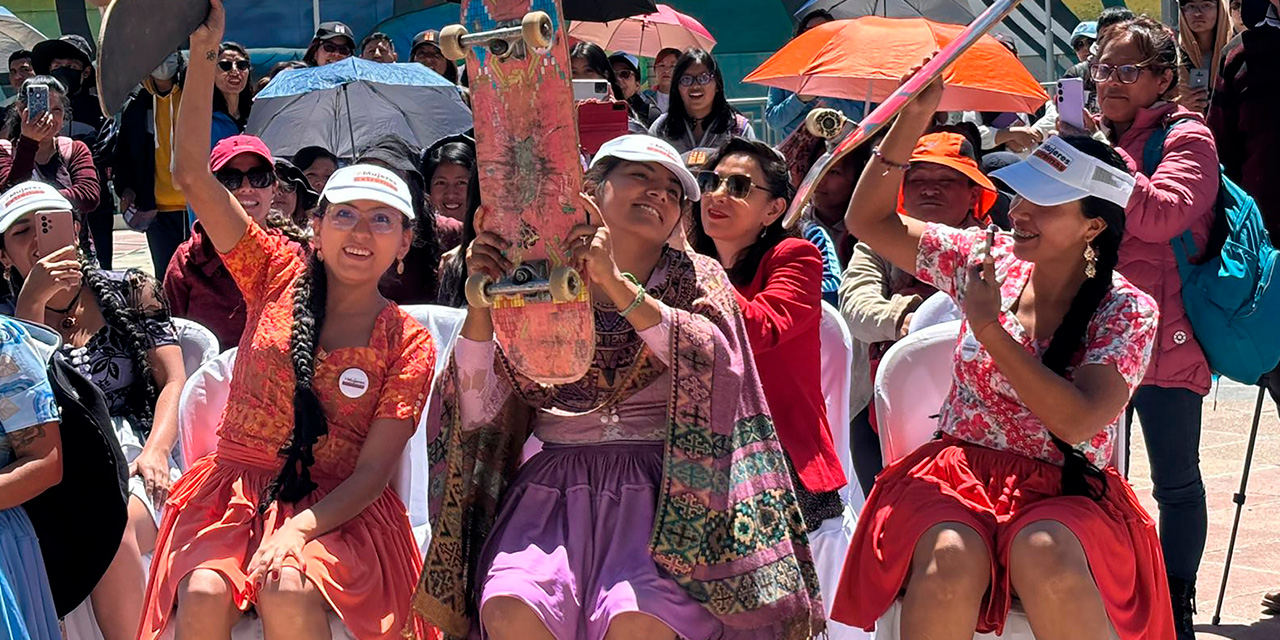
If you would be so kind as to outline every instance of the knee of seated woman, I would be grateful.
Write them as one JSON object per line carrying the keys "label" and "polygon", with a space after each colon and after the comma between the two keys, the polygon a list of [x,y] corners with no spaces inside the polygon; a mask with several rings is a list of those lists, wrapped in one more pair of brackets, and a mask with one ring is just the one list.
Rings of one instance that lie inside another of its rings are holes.
{"label": "knee of seated woman", "polygon": [[986,545],[978,534],[968,526],[945,523],[931,528],[916,545],[912,581],[926,581],[935,589],[966,591],[977,589],[985,590],[991,573],[989,556]]}
{"label": "knee of seated woman", "polygon": [[180,609],[186,606],[197,606],[202,604],[230,602],[232,594],[230,584],[221,574],[215,571],[206,569],[197,569],[181,581],[178,590],[178,604]]}
{"label": "knee of seated woman", "polygon": [[1083,585],[1094,586],[1093,578],[1082,546],[1074,534],[1064,524],[1054,521],[1043,521],[1026,526],[1014,536],[1010,552],[1010,575],[1017,588],[1024,592],[1028,590],[1042,591],[1048,595],[1069,593]]}
{"label": "knee of seated woman", "polygon": [[296,607],[309,606],[322,602],[319,592],[306,576],[298,569],[291,567],[285,567],[280,570],[279,580],[265,580],[259,590],[259,607],[270,609],[284,607]]}

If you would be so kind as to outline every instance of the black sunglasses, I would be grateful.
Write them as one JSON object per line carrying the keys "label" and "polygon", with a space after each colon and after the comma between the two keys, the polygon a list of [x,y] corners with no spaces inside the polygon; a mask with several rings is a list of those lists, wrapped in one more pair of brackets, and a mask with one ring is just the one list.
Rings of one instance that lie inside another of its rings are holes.
{"label": "black sunglasses", "polygon": [[623,69],[615,71],[616,75],[620,78],[627,79],[633,78],[635,74],[630,70]]}
{"label": "black sunglasses", "polygon": [[331,42],[326,42],[321,45],[321,47],[324,51],[331,54],[339,54],[349,56],[352,54],[352,49],[345,45],[336,44]]}
{"label": "black sunglasses", "polygon": [[245,172],[233,169],[226,169],[216,172],[215,177],[224,187],[230,191],[238,190],[242,185],[246,177],[250,186],[259,189],[271,186],[277,180],[274,171],[270,169],[256,169]]}
{"label": "black sunglasses", "polygon": [[238,69],[242,71],[249,71],[249,60],[218,60],[218,68],[224,71],[229,71],[233,69]]}
{"label": "black sunglasses", "polygon": [[744,174],[733,174],[725,176],[721,176],[713,171],[701,171],[698,175],[698,182],[701,192],[708,195],[716,193],[724,184],[728,197],[736,199],[746,199],[754,188],[768,193],[767,189],[755,185],[750,177]]}

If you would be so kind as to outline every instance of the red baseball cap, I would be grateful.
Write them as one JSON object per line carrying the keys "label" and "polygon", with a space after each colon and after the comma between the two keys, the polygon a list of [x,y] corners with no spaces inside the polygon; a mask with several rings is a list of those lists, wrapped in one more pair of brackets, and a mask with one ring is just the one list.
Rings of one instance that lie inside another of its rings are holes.
{"label": "red baseball cap", "polygon": [[252,154],[260,158],[269,166],[273,166],[274,160],[268,147],[259,137],[247,135],[236,135],[224,139],[218,142],[211,152],[210,161],[210,170],[215,172],[219,170],[236,157],[243,154]]}

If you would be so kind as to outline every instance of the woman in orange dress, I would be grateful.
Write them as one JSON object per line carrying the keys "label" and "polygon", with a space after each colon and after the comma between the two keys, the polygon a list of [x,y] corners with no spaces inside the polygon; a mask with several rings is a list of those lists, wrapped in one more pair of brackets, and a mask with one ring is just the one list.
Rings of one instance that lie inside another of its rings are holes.
{"label": "woman in orange dress", "polygon": [[378,279],[410,250],[414,214],[407,185],[392,172],[369,165],[354,165],[336,173],[325,189],[314,223],[313,254],[303,258],[282,236],[268,233],[250,219],[228,189],[248,177],[236,169],[208,170],[206,138],[210,126],[212,77],[225,22],[221,2],[213,0],[210,16],[191,36],[190,92],[179,113],[176,179],[245,298],[249,312],[215,452],[195,462],[172,489],[156,545],[140,639],[153,640],[172,627],[177,639],[226,638],[244,611],[255,607],[267,638],[329,638],[328,611],[334,611],[358,640],[424,635],[427,629],[410,623],[409,601],[422,565],[404,505],[387,483],[419,419],[436,357],[430,334],[402,310],[379,295]]}

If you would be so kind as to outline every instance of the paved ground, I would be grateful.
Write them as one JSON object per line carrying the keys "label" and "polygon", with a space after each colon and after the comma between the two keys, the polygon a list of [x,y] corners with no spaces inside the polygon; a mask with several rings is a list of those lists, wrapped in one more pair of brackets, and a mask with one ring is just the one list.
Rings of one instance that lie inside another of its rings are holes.
{"label": "paved ground", "polygon": [[[1265,592],[1280,589],[1280,469],[1280,419],[1269,397],[1264,406],[1229,582],[1223,606],[1221,626],[1211,626],[1235,509],[1232,497],[1238,490],[1258,389],[1224,381],[1206,400],[1201,448],[1202,470],[1207,487],[1210,523],[1208,543],[1198,582],[1200,612],[1196,619],[1199,640],[1226,638],[1232,640],[1280,640],[1280,618],[1261,614],[1260,601]],[[115,268],[137,267],[152,271],[144,236],[135,232],[119,229],[115,236]],[[1134,428],[1130,479],[1147,509],[1154,514],[1157,510],[1152,496],[1149,468],[1140,429]]]}

